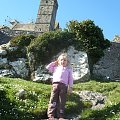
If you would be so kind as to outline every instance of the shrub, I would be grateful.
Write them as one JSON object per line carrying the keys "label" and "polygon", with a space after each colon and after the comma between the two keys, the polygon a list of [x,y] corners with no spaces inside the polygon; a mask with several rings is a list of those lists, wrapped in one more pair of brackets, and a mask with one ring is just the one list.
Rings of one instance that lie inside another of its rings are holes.
{"label": "shrub", "polygon": [[10,40],[11,46],[16,46],[20,47],[27,46],[30,44],[31,40],[32,40],[36,37],[32,35],[20,35],[18,36],[17,36]]}
{"label": "shrub", "polygon": [[34,57],[35,57],[36,64],[48,62],[50,59],[51,57],[52,59],[53,55],[55,55],[62,50],[68,48],[69,45],[71,45],[73,40],[72,39],[73,37],[71,33],[63,31],[53,31],[55,32],[50,32],[44,33],[40,36],[33,40],[29,46],[28,47],[28,54],[29,52],[34,53]]}
{"label": "shrub", "polygon": [[13,51],[8,50],[8,56],[9,60],[13,61],[17,59],[15,58],[22,58],[22,57],[26,58],[26,53],[27,55],[26,49],[26,45],[27,47],[30,43],[35,37],[36,36],[30,35],[21,35],[17,36],[10,40],[11,47],[16,47],[16,50],[11,50]]}

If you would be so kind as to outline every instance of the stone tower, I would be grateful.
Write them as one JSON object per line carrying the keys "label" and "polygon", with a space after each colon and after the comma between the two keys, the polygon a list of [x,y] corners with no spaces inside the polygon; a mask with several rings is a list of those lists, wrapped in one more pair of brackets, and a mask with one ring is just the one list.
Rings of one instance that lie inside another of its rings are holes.
{"label": "stone tower", "polygon": [[56,15],[58,7],[58,3],[57,0],[41,0],[38,12],[36,21],[35,26],[35,31],[37,32],[41,32],[41,33],[54,30],[55,25]]}

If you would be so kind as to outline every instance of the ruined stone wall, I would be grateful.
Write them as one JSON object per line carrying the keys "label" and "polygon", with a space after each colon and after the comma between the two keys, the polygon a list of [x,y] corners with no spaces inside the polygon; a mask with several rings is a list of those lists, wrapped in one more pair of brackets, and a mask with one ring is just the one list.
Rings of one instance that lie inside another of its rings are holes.
{"label": "ruined stone wall", "polygon": [[21,30],[26,31],[34,31],[35,25],[34,23],[26,24],[22,24],[18,23],[11,29],[14,30],[18,30],[23,31]]}
{"label": "ruined stone wall", "polygon": [[111,47],[105,50],[104,53],[105,51],[105,56],[101,58],[99,62],[98,61],[96,65],[95,63],[93,70],[93,74],[99,78],[100,78],[116,81],[120,81],[120,43],[114,42],[113,41]]}
{"label": "ruined stone wall", "polygon": [[10,39],[14,37],[20,35],[24,35],[22,34],[26,35],[31,34],[31,35],[35,35],[36,36],[41,34],[42,33],[33,31],[23,30],[12,30],[8,28],[3,28],[5,29],[0,29],[0,45],[4,44],[8,42],[9,42]]}
{"label": "ruined stone wall", "polygon": [[11,38],[12,37],[5,34],[0,31],[0,45],[7,43]]}

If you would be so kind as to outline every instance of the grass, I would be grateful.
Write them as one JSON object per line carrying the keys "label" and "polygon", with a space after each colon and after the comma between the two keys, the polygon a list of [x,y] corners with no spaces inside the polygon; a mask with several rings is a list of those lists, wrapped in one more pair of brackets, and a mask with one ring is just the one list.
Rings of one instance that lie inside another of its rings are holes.
{"label": "grass", "polygon": [[[0,115],[1,119],[0,120],[13,120],[15,119],[20,120],[24,120],[28,119],[32,120],[34,118],[36,119],[42,117],[46,114],[47,104],[49,99],[50,93],[50,85],[46,85],[42,84],[34,83],[30,81],[26,81],[21,79],[3,78],[1,78],[0,81]],[[19,97],[17,95],[18,91],[22,89],[24,89],[26,92],[25,98],[23,99],[19,99]]]}
{"label": "grass", "polygon": [[119,120],[120,118],[120,83],[118,82],[98,82],[91,80],[91,81],[84,83],[79,83],[74,85],[74,90],[76,91],[87,90],[97,92],[99,92],[108,97],[107,98],[107,99],[105,103],[105,108],[101,110],[94,110],[88,109],[84,109],[81,114],[81,120]]}
{"label": "grass", "polygon": [[[44,83],[35,83],[31,81],[27,81],[22,79],[16,78],[0,78],[0,120],[38,120],[47,118],[47,117],[46,113],[50,95],[51,87],[51,85],[48,85]],[[73,93],[72,95],[68,95],[67,100],[66,106],[66,110],[65,112],[66,116],[73,115],[77,115],[75,114],[81,115],[81,120],[119,120],[120,118],[120,83],[118,82],[101,82],[93,80],[84,83],[80,83],[74,84],[74,91],[78,91],[87,90],[97,92],[99,92],[107,96],[107,99],[105,103],[105,107],[101,110],[91,110],[90,107],[90,103],[83,102],[79,100],[79,96],[77,94]],[[24,89],[26,92],[24,99],[20,99],[17,94],[19,90]]]}

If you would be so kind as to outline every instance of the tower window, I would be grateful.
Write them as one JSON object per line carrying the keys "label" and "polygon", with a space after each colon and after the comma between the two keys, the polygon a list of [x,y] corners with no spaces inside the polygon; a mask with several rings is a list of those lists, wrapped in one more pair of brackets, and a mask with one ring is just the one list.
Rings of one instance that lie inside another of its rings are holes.
{"label": "tower window", "polygon": [[48,0],[46,0],[46,3],[48,3]]}

